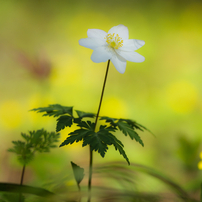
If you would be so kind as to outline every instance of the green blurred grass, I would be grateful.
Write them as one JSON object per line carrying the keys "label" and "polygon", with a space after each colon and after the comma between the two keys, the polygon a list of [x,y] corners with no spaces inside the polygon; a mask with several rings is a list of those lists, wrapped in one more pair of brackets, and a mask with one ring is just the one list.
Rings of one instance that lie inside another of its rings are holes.
{"label": "green blurred grass", "polygon": [[[89,59],[92,51],[79,46],[78,39],[87,37],[87,29],[92,28],[102,29],[107,31],[113,26],[120,24],[126,25],[129,30],[129,37],[144,40],[147,44],[137,51],[147,59],[141,64],[128,62],[126,72],[122,75],[118,73],[112,64],[110,68],[101,115],[105,115],[133,119],[146,126],[155,134],[156,138],[146,133],[142,134],[145,144],[144,148],[123,138],[129,158],[134,161],[155,167],[183,183],[187,183],[193,178],[201,178],[201,174],[198,170],[197,165],[192,165],[193,171],[187,171],[183,160],[176,154],[181,147],[178,140],[181,135],[186,137],[191,141],[201,142],[201,126],[202,100],[201,75],[202,29],[201,24],[202,18],[201,13],[202,5],[201,1],[161,1],[157,0],[151,1],[87,1],[18,1],[10,0],[1,2],[0,13],[0,98],[0,127],[1,137],[0,150],[2,154],[0,159],[2,163],[0,181],[8,181],[10,172],[15,171],[6,169],[16,164],[9,161],[10,156],[6,151],[11,145],[10,141],[19,137],[21,132],[37,129],[44,127],[51,131],[55,129],[54,121],[50,118],[43,118],[38,114],[27,111],[33,108],[45,106],[55,103],[74,107],[79,110],[96,112],[97,108],[106,66],[105,63],[95,64]],[[64,149],[59,149],[54,153],[60,160],[51,162],[56,173],[65,166],[70,166],[66,161],[75,159],[86,166],[88,162],[88,149],[80,149],[80,144]],[[104,160],[96,156],[95,163],[115,160],[120,160],[118,155],[111,149]],[[39,178],[46,168],[40,168],[40,159],[36,159],[35,166],[31,165],[32,174]],[[61,143],[66,136],[71,129],[65,129],[62,133]],[[50,73],[44,76],[43,71],[50,67]],[[195,158],[199,160],[199,152]]]}

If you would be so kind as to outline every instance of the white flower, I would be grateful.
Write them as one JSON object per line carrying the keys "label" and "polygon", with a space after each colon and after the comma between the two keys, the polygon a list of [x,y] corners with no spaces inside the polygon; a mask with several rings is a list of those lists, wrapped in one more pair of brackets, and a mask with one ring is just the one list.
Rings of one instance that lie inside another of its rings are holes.
{"label": "white flower", "polygon": [[80,45],[93,50],[93,52],[91,56],[92,61],[98,63],[103,62],[107,62],[105,61],[109,60],[113,63],[115,67],[120,73],[124,73],[126,68],[126,60],[133,62],[142,62],[146,59],[143,56],[134,51],[138,49],[144,45],[145,43],[144,41],[135,39],[128,39],[129,37],[128,29],[126,26],[122,25],[112,27],[107,34],[105,31],[98,29],[88,29],[87,33],[88,37],[89,38],[80,39],[79,42]]}

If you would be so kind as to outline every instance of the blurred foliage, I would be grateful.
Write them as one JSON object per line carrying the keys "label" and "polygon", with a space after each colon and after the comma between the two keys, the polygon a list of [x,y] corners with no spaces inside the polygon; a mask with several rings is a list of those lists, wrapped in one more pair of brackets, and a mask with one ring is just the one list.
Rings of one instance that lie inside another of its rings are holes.
{"label": "blurred foliage", "polygon": [[[106,187],[103,187],[103,191],[105,191],[105,193],[101,200],[102,201],[124,201],[122,200],[129,201],[168,201],[184,201],[195,202],[200,201],[195,199],[186,192],[182,186],[177,183],[168,176],[165,175],[153,168],[139,164],[132,163],[130,167],[126,166],[121,162],[112,162],[107,164],[97,165],[94,173],[98,174],[99,178],[105,178],[107,183]],[[137,173],[142,174],[150,175],[154,180],[159,180],[162,185],[166,185],[171,191],[170,193],[167,189],[167,193],[158,193],[157,189],[152,192],[139,191],[140,185],[141,183],[139,182]],[[110,185],[114,183],[110,180],[115,180],[118,184],[122,186],[121,192],[119,189],[111,189]]]}
{"label": "blurred foliage", "polygon": [[25,142],[19,140],[17,141],[12,141],[13,145],[14,144],[13,148],[8,149],[8,151],[17,154],[19,162],[23,165],[27,165],[34,157],[35,152],[49,152],[50,150],[50,148],[54,148],[56,147],[55,143],[58,142],[59,134],[54,132],[50,132],[50,133],[43,129],[35,131],[29,131],[29,134],[21,133],[21,135],[25,140]]}
{"label": "blurred foliage", "polygon": [[79,166],[71,161],[71,165],[73,170],[74,176],[77,183],[77,185],[80,191],[80,184],[84,177],[84,169]]}
{"label": "blurred foliage", "polygon": [[196,167],[198,160],[198,155],[200,151],[201,140],[191,140],[186,137],[181,135],[179,138],[179,144],[178,151],[178,155],[181,160],[183,164],[183,167],[189,171],[193,171],[194,172],[196,171]]}
{"label": "blurred foliage", "polygon": [[[94,172],[94,183],[95,183],[92,194],[92,197],[94,201],[102,202],[106,201],[113,202],[117,201],[138,202],[161,202],[165,201],[180,202],[200,202],[195,197],[191,196],[184,188],[168,176],[163,174],[157,170],[150,167],[139,164],[131,164],[131,166],[127,166],[122,162],[113,162],[109,163],[104,163],[96,165]],[[69,183],[69,185],[65,184],[61,185],[61,180],[60,182],[60,186],[54,182],[54,188],[52,188],[53,192],[48,191],[45,189],[29,186],[21,186],[14,184],[10,184],[0,183],[0,191],[4,191],[6,193],[2,194],[1,193],[2,201],[10,202],[14,196],[16,197],[13,201],[15,201],[18,197],[17,193],[21,192],[25,194],[25,201],[34,202],[45,201],[49,202],[56,201],[60,201],[73,202],[78,201],[78,191],[75,191]],[[144,185],[143,192],[140,188],[142,183],[139,177],[142,174],[147,176],[147,177],[151,176],[154,180],[160,182],[161,186],[165,185],[167,189],[166,193],[156,190],[156,187],[153,187],[154,191],[144,191],[145,183]],[[81,187],[80,195],[84,200],[87,195],[87,185]],[[76,167],[80,169],[79,173],[82,174],[81,178],[83,178],[83,169]]]}
{"label": "blurred foliage", "polygon": [[[0,202],[19,202],[19,194],[11,193],[4,193],[0,195],[1,199],[0,197]],[[21,202],[25,202],[25,198],[24,195],[21,199]]]}

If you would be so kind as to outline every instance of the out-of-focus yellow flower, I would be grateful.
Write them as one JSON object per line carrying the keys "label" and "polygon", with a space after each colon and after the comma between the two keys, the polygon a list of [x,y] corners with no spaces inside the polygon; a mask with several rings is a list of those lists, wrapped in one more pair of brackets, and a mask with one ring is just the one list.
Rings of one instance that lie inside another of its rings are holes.
{"label": "out-of-focus yellow flower", "polygon": [[105,31],[98,29],[88,29],[87,33],[88,37],[89,38],[81,39],[80,38],[79,43],[80,45],[90,49],[94,50],[91,56],[92,61],[98,63],[102,62],[106,62],[107,60],[111,60],[118,72],[123,73],[125,72],[126,66],[126,60],[133,62],[142,62],[146,59],[143,56],[136,52],[133,52],[143,46],[145,43],[144,41],[135,39],[127,39],[129,38],[129,34],[128,29],[126,26],[122,25],[112,27],[107,34]]}
{"label": "out-of-focus yellow flower", "polygon": [[201,160],[198,164],[198,167],[201,171],[202,169],[202,162]]}
{"label": "out-of-focus yellow flower", "polygon": [[202,160],[202,152],[200,152],[200,157]]}
{"label": "out-of-focus yellow flower", "polygon": [[[201,171],[202,169],[202,160],[200,162],[199,160],[198,167]],[[202,152],[200,152],[200,158],[202,159]]]}

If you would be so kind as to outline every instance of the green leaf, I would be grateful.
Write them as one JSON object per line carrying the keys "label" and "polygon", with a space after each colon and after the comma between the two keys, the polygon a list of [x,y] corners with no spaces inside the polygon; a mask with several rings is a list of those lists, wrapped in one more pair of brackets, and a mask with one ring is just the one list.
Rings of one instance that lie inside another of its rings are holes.
{"label": "green leaf", "polygon": [[30,137],[24,133],[21,133],[21,136],[27,141],[29,141]]}
{"label": "green leaf", "polygon": [[130,162],[122,146],[116,142],[118,144],[113,144],[116,150],[118,150],[121,155],[125,158],[129,165],[130,165]]}
{"label": "green leaf", "polygon": [[111,142],[114,146],[116,150],[118,150],[121,155],[125,158],[129,165],[130,165],[129,159],[128,158],[123,148],[124,146],[121,141],[117,139],[114,135],[110,133],[109,135],[108,133],[108,136],[111,140]]}
{"label": "green leaf", "polygon": [[59,147],[61,147],[65,145],[72,144],[75,142],[79,142],[79,141],[83,140],[84,137],[89,133],[90,133],[92,132],[85,129],[78,129],[74,131],[69,134],[69,138],[68,136],[67,138],[64,142],[63,141]]}
{"label": "green leaf", "polygon": [[139,136],[134,130],[133,127],[126,122],[123,122],[119,120],[117,123],[118,128],[122,131],[125,136],[129,135],[132,140],[134,139],[138,142],[143,146],[144,146],[144,144],[140,137]]}
{"label": "green leaf", "polygon": [[22,185],[10,183],[0,183],[0,191],[3,192],[7,192],[22,193],[31,194],[43,197],[51,196],[55,196],[55,194],[54,193],[42,188],[33,187],[25,185]]}
{"label": "green leaf", "polygon": [[112,118],[104,116],[103,115],[100,119],[100,120],[104,120],[109,123],[113,126],[116,127],[117,125],[117,123],[118,121],[125,122],[129,125],[134,129],[137,129],[142,131],[146,130],[152,134],[154,134],[144,126],[130,119],[120,119]]}
{"label": "green leaf", "polygon": [[78,185],[79,185],[82,180],[83,180],[84,176],[84,169],[80,167],[76,164],[71,161],[71,163],[74,175],[76,181]]}
{"label": "green leaf", "polygon": [[78,125],[79,127],[88,129],[94,131],[95,125],[95,123],[93,123],[90,121],[80,121],[77,123],[77,127]]}
{"label": "green leaf", "polygon": [[94,126],[95,124],[89,121],[85,122],[87,121],[80,121],[76,124],[81,128],[79,129],[78,129],[70,133],[69,132],[69,137],[67,137],[67,139],[59,146],[61,147],[65,145],[72,144],[75,142],[78,142],[82,140],[87,136],[92,133],[94,133]]}
{"label": "green leaf", "polygon": [[112,124],[110,125],[115,127],[118,125],[116,123],[118,119],[114,118],[112,118],[105,116],[103,116],[99,119],[101,120],[105,120],[106,122]]}
{"label": "green leaf", "polygon": [[125,121],[126,122],[134,128],[132,129],[137,129],[142,131],[147,130],[149,132],[153,135],[154,135],[151,131],[144,126],[132,120],[128,119],[118,119],[121,121]]}
{"label": "green leaf", "polygon": [[74,111],[76,111],[78,116],[80,117],[78,118],[82,118],[81,119],[86,117],[91,118],[95,117],[95,114],[93,113],[87,113],[82,111],[76,110]]}
{"label": "green leaf", "polygon": [[64,116],[60,116],[57,120],[56,132],[58,132],[68,126],[68,127],[72,127],[71,126],[73,122],[72,123],[73,117],[65,115]]}
{"label": "green leaf", "polygon": [[111,139],[109,136],[111,134],[110,131],[114,131],[113,132],[116,130],[112,127],[109,127],[101,125],[99,131],[97,133],[93,131],[87,135],[84,139],[83,145],[82,146],[90,145],[91,150],[98,151],[99,154],[103,157],[104,157],[106,152],[108,149],[108,145],[110,145],[112,144]]}
{"label": "green leaf", "polygon": [[99,133],[93,132],[92,131],[89,135],[84,138],[83,147],[87,145],[90,145],[91,150],[98,151],[102,157],[104,157],[106,152],[108,149],[106,141],[108,139],[106,135],[107,134],[103,134],[98,132]]}
{"label": "green leaf", "polygon": [[42,140],[42,136],[45,131],[42,129],[41,130],[33,131],[29,131],[31,137],[30,141],[31,139],[31,143],[33,144],[33,146],[37,147],[35,146],[41,144]]}
{"label": "green leaf", "polygon": [[117,129],[111,126],[101,125],[100,126],[99,132],[105,132],[103,131],[107,132],[112,131],[110,132],[115,132]]}
{"label": "green leaf", "polygon": [[32,109],[31,111],[37,111],[39,114],[39,112],[42,113],[46,113],[42,116],[51,116],[56,117],[62,115],[67,114],[71,116],[72,116],[73,112],[72,113],[73,107],[70,107],[62,106],[58,104],[52,104],[54,105],[49,105],[49,107],[45,107],[37,108]]}
{"label": "green leaf", "polygon": [[8,149],[9,153],[10,152],[16,153],[19,161],[22,165],[26,165],[27,164],[32,160],[34,155],[33,154],[30,147],[28,147],[26,143],[21,141],[12,141],[13,145],[14,144],[13,148]]}

